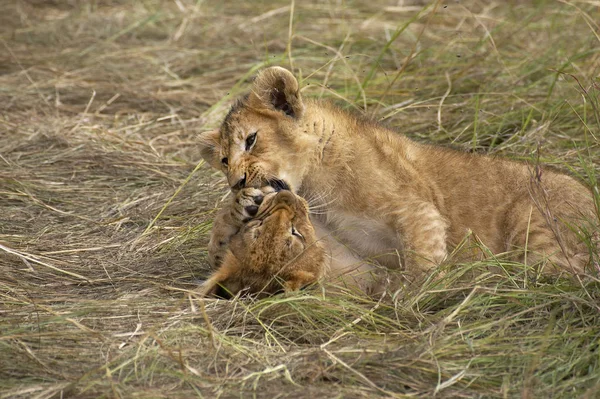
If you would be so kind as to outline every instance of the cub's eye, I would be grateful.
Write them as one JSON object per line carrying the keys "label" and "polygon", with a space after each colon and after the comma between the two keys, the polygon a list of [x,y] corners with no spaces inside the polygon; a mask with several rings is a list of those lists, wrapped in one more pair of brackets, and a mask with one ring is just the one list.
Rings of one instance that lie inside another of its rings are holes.
{"label": "cub's eye", "polygon": [[225,166],[228,166],[228,159],[229,158],[225,157],[221,159],[221,163]]}
{"label": "cub's eye", "polygon": [[257,136],[257,132],[255,132],[251,134],[246,138],[246,151],[248,151],[252,148],[256,141]]}
{"label": "cub's eye", "polygon": [[303,239],[302,233],[301,235],[294,227],[293,225],[291,228],[291,234],[300,238]]}

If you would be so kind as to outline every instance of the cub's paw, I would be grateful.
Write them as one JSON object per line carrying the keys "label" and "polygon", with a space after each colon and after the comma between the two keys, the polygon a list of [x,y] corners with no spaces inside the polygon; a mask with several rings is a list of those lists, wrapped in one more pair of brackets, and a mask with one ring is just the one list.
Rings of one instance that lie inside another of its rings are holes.
{"label": "cub's paw", "polygon": [[260,189],[252,188],[244,188],[238,192],[228,206],[224,208],[218,213],[213,222],[213,227],[208,245],[208,260],[210,265],[214,268],[219,267],[230,245],[232,239],[239,231],[242,226],[253,218],[257,213],[265,198],[275,194],[275,189],[268,186]]}
{"label": "cub's paw", "polygon": [[237,194],[231,210],[231,216],[233,219],[243,223],[250,221],[258,212],[260,206],[263,202],[264,198],[271,193],[275,193],[275,189],[269,186],[264,187],[259,189],[255,188],[245,188],[239,191]]}

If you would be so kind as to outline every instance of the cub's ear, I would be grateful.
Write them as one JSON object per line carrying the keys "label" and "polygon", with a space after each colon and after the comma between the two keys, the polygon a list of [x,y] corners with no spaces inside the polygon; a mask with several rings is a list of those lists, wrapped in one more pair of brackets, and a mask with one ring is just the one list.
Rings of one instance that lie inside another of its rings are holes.
{"label": "cub's ear", "polygon": [[220,143],[220,134],[219,130],[214,130],[210,131],[207,131],[200,134],[199,142],[201,155],[205,161],[215,169],[220,169],[221,164],[220,155],[221,144]]}
{"label": "cub's ear", "polygon": [[288,116],[295,118],[300,118],[304,111],[304,106],[300,95],[298,82],[291,72],[281,67],[270,67],[260,72],[254,82],[250,99],[254,104],[260,108],[272,109],[283,113]]}
{"label": "cub's ear", "polygon": [[241,262],[229,251],[228,251],[221,266],[203,283],[197,291],[198,295],[203,297],[215,296],[220,298],[229,299],[234,296],[243,288],[240,274],[241,272]]}

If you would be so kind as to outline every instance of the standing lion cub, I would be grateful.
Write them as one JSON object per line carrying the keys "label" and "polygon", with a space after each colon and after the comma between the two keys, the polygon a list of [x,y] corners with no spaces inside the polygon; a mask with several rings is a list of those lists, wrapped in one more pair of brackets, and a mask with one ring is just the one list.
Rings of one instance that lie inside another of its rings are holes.
{"label": "standing lion cub", "polygon": [[372,259],[389,268],[403,267],[406,274],[418,277],[443,261],[470,233],[493,254],[510,253],[513,258],[552,273],[584,273],[593,260],[590,249],[582,242],[582,237],[593,235],[598,225],[598,214],[590,190],[571,177],[548,170],[535,169],[524,163],[467,153],[415,142],[397,133],[348,113],[328,103],[301,98],[298,81],[288,70],[278,67],[262,70],[255,80],[250,93],[233,106],[219,130],[204,133],[201,138],[202,157],[225,174],[234,193],[246,187],[283,186],[311,201],[318,214],[313,216],[362,257]]}

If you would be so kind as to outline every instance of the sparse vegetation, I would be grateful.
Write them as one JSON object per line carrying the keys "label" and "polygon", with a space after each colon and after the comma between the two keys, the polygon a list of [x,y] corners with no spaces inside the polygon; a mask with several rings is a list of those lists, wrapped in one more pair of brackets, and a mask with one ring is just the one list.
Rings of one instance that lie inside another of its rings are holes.
{"label": "sparse vegetation", "polygon": [[130,2],[111,0],[86,2],[4,2],[0,22],[0,398],[133,397],[145,398],[280,397],[597,397],[600,390],[600,287],[596,272],[581,280],[532,280],[523,266],[496,259],[468,264],[447,264],[445,278],[377,300],[350,293],[323,296],[319,288],[260,300],[202,301],[192,295],[199,279],[207,277],[206,248],[213,214],[227,190],[223,177],[198,161],[197,132],[217,126],[234,98],[245,91],[254,72],[268,64],[284,65],[302,77],[304,95],[330,98],[341,105],[374,118],[417,140],[556,166],[593,185],[600,205],[597,179],[600,167],[600,8],[591,0],[488,2],[483,0],[300,2],[193,1],[189,0]]}

